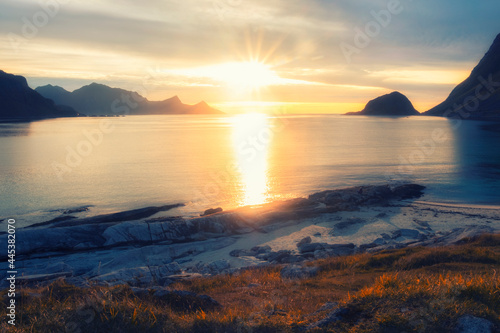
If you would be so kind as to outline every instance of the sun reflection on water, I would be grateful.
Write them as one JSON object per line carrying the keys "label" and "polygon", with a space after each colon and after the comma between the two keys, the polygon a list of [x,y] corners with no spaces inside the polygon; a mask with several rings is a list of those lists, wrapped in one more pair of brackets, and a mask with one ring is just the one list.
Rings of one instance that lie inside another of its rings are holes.
{"label": "sun reflection on water", "polygon": [[269,118],[263,114],[245,114],[236,116],[232,119],[233,139],[233,143],[237,166],[240,177],[240,183],[242,194],[239,199],[239,205],[256,205],[264,203],[268,201],[269,184],[268,177],[268,161],[269,149],[272,133]]}

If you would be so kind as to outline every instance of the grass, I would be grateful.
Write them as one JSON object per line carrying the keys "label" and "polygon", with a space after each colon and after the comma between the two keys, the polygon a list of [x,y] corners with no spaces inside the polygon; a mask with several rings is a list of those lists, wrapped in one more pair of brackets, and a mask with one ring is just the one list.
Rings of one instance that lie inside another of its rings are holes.
{"label": "grass", "polygon": [[[346,310],[343,319],[313,332],[451,332],[459,317],[468,314],[488,319],[500,329],[500,258],[500,235],[487,235],[473,239],[467,239],[459,245],[439,248],[410,248],[326,259],[309,263],[320,267],[320,273],[315,277],[303,280],[282,280],[279,273],[281,267],[271,267],[241,271],[237,274],[190,280],[171,285],[170,289],[190,291],[209,295],[222,304],[222,308],[206,311],[195,309],[187,311],[152,295],[136,296],[128,286],[108,287],[94,286],[88,289],[77,288],[60,281],[41,288],[23,288],[18,303],[16,327],[9,327],[3,320],[0,331],[19,332],[272,332],[303,332],[308,325],[326,317],[329,311],[316,311],[326,302],[337,302]],[[1,294],[5,307],[7,299],[4,290]]]}

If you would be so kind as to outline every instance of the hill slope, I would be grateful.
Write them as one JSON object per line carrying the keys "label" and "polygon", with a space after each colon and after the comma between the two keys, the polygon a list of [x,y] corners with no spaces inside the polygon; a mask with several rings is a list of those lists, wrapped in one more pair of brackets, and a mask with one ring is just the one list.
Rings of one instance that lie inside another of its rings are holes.
{"label": "hill slope", "polygon": [[500,120],[500,33],[494,41],[489,50],[478,64],[473,70],[468,78],[457,86],[450,94],[446,100],[423,114],[433,116],[456,117],[463,119],[494,120]]}
{"label": "hill slope", "polygon": [[71,117],[78,116],[78,113],[70,108],[57,105],[50,99],[44,97],[29,87],[26,79],[22,76],[13,75],[0,70],[0,121],[25,121],[58,117]]}

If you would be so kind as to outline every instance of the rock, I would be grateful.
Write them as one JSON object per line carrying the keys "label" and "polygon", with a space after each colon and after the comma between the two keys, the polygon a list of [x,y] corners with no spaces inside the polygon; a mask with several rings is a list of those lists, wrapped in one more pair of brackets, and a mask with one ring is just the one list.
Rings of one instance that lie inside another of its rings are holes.
{"label": "rock", "polygon": [[228,261],[224,259],[220,259],[206,264],[201,262],[195,265],[192,269],[193,272],[196,272],[207,275],[216,275],[226,273],[228,269],[229,270],[231,266],[229,262]]}
{"label": "rock", "polygon": [[291,256],[291,251],[287,250],[279,250],[281,251],[273,252],[267,254],[267,259],[269,262],[276,263],[284,263],[290,260],[287,259]]}
{"label": "rock", "polygon": [[161,266],[153,267],[151,268],[152,272],[155,276],[157,282],[164,285],[165,281],[169,276],[176,275],[182,272],[181,266],[176,262],[172,262]]}
{"label": "rock", "polygon": [[367,249],[373,248],[379,246],[380,246],[380,245],[373,242],[372,243],[364,244],[360,245],[359,247],[361,251],[365,251]]}
{"label": "rock", "polygon": [[195,293],[184,291],[157,290],[153,295],[162,302],[170,306],[173,310],[177,311],[186,312],[194,312],[199,310],[206,311],[211,311],[222,307],[220,303],[215,300],[211,297],[206,295],[199,295]]}
{"label": "rock", "polygon": [[316,237],[320,237],[323,235],[319,232],[316,233],[312,236]]}
{"label": "rock", "polygon": [[351,243],[345,244],[338,244],[316,243],[312,243],[308,244],[304,244],[298,248],[301,254],[306,254],[311,253],[311,258],[316,251],[326,251],[328,254],[328,256],[337,256],[348,255],[354,253],[355,245]]}
{"label": "rock", "polygon": [[332,211],[351,211],[358,210],[361,205],[385,205],[391,200],[397,200],[415,198],[422,196],[424,187],[413,183],[392,188],[388,185],[368,186],[360,186],[343,189],[319,192],[309,196],[310,200],[327,205]]}
{"label": "rock", "polygon": [[213,208],[205,210],[205,212],[199,216],[206,216],[211,215],[222,212],[224,210],[220,207],[216,208]]}
{"label": "rock", "polygon": [[396,91],[382,96],[381,96],[368,102],[363,110],[359,112],[350,112],[346,115],[356,115],[379,116],[402,116],[419,115],[419,113],[413,106],[409,99],[406,96]]}
{"label": "rock", "polygon": [[71,214],[84,212],[89,211],[89,206],[82,206],[84,207],[79,207],[67,209],[61,211],[62,214]]}
{"label": "rock", "polygon": [[398,229],[400,230],[393,231],[392,234],[391,238],[394,239],[401,237],[412,239],[418,239],[420,234],[421,233],[417,230],[409,229]]}
{"label": "rock", "polygon": [[149,294],[149,290],[145,288],[131,287],[131,290],[134,295],[138,297],[148,296],[147,295]]}
{"label": "rock", "polygon": [[340,230],[345,229],[351,226],[358,224],[362,224],[366,223],[366,221],[360,218],[350,217],[345,221],[335,224],[334,227],[335,229]]}
{"label": "rock", "polygon": [[225,270],[230,268],[231,266],[229,262],[225,259],[221,259],[212,262],[207,265],[207,268],[216,274],[217,274],[224,271]]}
{"label": "rock", "polygon": [[250,250],[255,251],[256,254],[268,253],[272,251],[272,248],[268,245],[264,246],[257,246],[252,248],[252,249]]}
{"label": "rock", "polygon": [[324,249],[326,244],[324,243],[306,243],[299,246],[298,245],[299,252],[303,254],[303,253],[314,252],[318,250],[322,250]]}
{"label": "rock", "polygon": [[397,187],[392,190],[393,194],[393,196],[400,200],[403,200],[417,198],[421,197],[423,195],[423,191],[425,187],[420,185],[414,184],[405,184],[407,185],[402,185]]}
{"label": "rock", "polygon": [[303,279],[313,277],[317,275],[319,271],[318,267],[301,266],[295,265],[291,265],[293,266],[287,266],[283,268],[280,272],[280,274],[281,278],[286,279]]}
{"label": "rock", "polygon": [[330,256],[342,256],[354,254],[356,247],[355,245],[351,243],[346,243],[348,244],[327,244],[325,247],[326,251],[328,252]]}
{"label": "rock", "polygon": [[311,237],[307,236],[309,237],[306,237],[301,240],[297,243],[297,247],[299,247],[305,244],[310,244],[312,241]]}
{"label": "rock", "polygon": [[72,267],[63,262],[58,262],[54,263],[51,263],[45,266],[41,271],[43,271],[43,273],[52,274],[64,272],[69,272],[73,271]]}
{"label": "rock", "polygon": [[327,251],[323,250],[317,250],[315,251],[314,251],[313,255],[315,259],[325,259],[331,256],[329,254]]}
{"label": "rock", "polygon": [[255,256],[257,255],[257,251],[239,249],[235,249],[230,252],[229,255],[233,257],[253,256]]}
{"label": "rock", "polygon": [[257,283],[251,283],[246,287],[251,288],[257,288],[262,286],[261,284]]}
{"label": "rock", "polygon": [[[69,222],[61,222],[54,225],[60,227],[74,226],[78,225],[91,224],[98,224],[118,222],[130,221],[142,219],[149,217],[155,214],[163,211],[167,211],[172,209],[184,206],[184,204],[178,204],[159,206],[148,207],[125,211],[115,213],[107,214],[84,218],[73,220]],[[43,223],[34,224],[27,227],[28,228],[43,226],[49,224],[46,222],[41,222]]]}
{"label": "rock", "polygon": [[19,276],[15,279],[20,283],[24,283],[29,284],[38,283],[46,281],[50,281],[55,280],[61,278],[70,277],[74,274],[71,272],[60,272],[56,273],[40,274],[27,275]]}
{"label": "rock", "polygon": [[305,329],[307,330],[311,330],[317,328],[323,328],[329,325],[330,324],[334,323],[343,319],[343,317],[349,314],[349,310],[345,308],[337,308],[329,314],[328,315],[328,316],[321,320],[311,324]]}
{"label": "rock", "polygon": [[458,243],[466,238],[470,238],[479,236],[486,233],[492,233],[496,230],[488,226],[480,225],[474,226],[469,226],[462,228],[456,228],[449,232],[443,236],[434,238],[429,241],[431,245],[432,244],[442,246],[450,245]]}
{"label": "rock", "polygon": [[493,323],[485,319],[476,317],[470,315],[466,315],[459,318],[456,326],[453,332],[456,333],[492,333],[494,327]]}

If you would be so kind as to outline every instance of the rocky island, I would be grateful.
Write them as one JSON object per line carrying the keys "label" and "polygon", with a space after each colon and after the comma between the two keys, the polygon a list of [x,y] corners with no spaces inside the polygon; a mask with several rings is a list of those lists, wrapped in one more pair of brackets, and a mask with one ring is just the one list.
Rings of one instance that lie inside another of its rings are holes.
{"label": "rocky island", "polygon": [[409,99],[405,96],[399,92],[395,91],[395,92],[381,96],[368,102],[363,110],[358,112],[350,112],[346,115],[355,115],[378,116],[406,116],[419,115],[419,113],[413,106]]}

